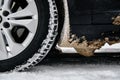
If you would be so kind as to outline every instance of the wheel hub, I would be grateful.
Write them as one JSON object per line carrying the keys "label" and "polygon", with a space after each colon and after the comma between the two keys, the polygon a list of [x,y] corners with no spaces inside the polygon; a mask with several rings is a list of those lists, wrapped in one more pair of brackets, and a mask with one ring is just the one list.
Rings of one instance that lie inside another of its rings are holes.
{"label": "wheel hub", "polygon": [[9,14],[9,12],[7,11],[3,11],[3,15],[5,16],[8,16]]}

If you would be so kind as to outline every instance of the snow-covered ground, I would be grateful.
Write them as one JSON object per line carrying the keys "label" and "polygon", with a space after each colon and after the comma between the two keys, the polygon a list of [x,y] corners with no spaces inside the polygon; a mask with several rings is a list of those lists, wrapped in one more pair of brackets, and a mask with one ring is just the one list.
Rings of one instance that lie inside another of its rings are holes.
{"label": "snow-covered ground", "polygon": [[60,64],[62,65],[46,66],[37,66],[34,70],[36,71],[29,72],[25,72],[19,73],[15,72],[11,73],[1,73],[0,76],[0,80],[120,80],[120,66],[116,65],[64,65]]}
{"label": "snow-covered ground", "polygon": [[[119,61],[117,60],[111,59],[113,60],[108,60],[107,58],[105,59],[103,58],[98,60],[97,58],[95,59],[86,59],[82,60],[85,62],[82,63],[78,61],[80,60],[74,61],[74,60],[63,62],[65,61],[55,61],[54,63],[54,60],[50,62],[45,62],[45,64],[41,64],[26,72],[22,72],[18,73],[20,72],[4,73],[0,73],[0,80],[120,80],[120,70]],[[80,61],[82,61],[81,58]]]}

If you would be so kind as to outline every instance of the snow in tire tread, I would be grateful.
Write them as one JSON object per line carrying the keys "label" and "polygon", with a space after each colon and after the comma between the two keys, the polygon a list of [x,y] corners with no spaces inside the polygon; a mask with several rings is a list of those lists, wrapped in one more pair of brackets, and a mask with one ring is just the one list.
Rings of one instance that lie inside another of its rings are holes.
{"label": "snow in tire tread", "polygon": [[43,42],[43,43],[39,45],[42,45],[42,47],[34,54],[32,58],[31,58],[23,64],[16,67],[13,71],[24,71],[34,66],[44,59],[44,58],[48,53],[52,47],[56,38],[56,37],[58,33],[58,12],[57,7],[55,1],[56,0],[48,0],[49,6],[50,16],[49,23],[48,28],[49,26],[48,33],[48,34],[46,38]]}

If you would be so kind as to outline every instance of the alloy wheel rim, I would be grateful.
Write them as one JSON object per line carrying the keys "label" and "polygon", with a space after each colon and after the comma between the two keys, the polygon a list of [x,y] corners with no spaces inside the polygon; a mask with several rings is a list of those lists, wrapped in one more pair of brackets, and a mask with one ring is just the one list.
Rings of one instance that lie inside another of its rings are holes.
{"label": "alloy wheel rim", "polygon": [[[35,1],[33,0],[18,0],[18,3],[17,0],[0,0],[0,60],[3,60],[11,58],[19,54],[26,49],[29,44],[30,44],[34,37],[37,30],[38,22],[38,13]],[[19,1],[26,1],[26,5],[22,6],[22,2],[21,5]]]}

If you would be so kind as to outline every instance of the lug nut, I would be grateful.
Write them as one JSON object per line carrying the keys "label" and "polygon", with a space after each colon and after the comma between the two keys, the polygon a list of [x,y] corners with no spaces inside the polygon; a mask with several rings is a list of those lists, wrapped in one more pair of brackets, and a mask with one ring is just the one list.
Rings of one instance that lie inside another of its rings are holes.
{"label": "lug nut", "polygon": [[11,25],[7,22],[3,23],[3,25],[5,28],[9,28],[10,26]]}
{"label": "lug nut", "polygon": [[8,16],[9,14],[9,12],[7,11],[3,11],[3,15],[5,16]]}

